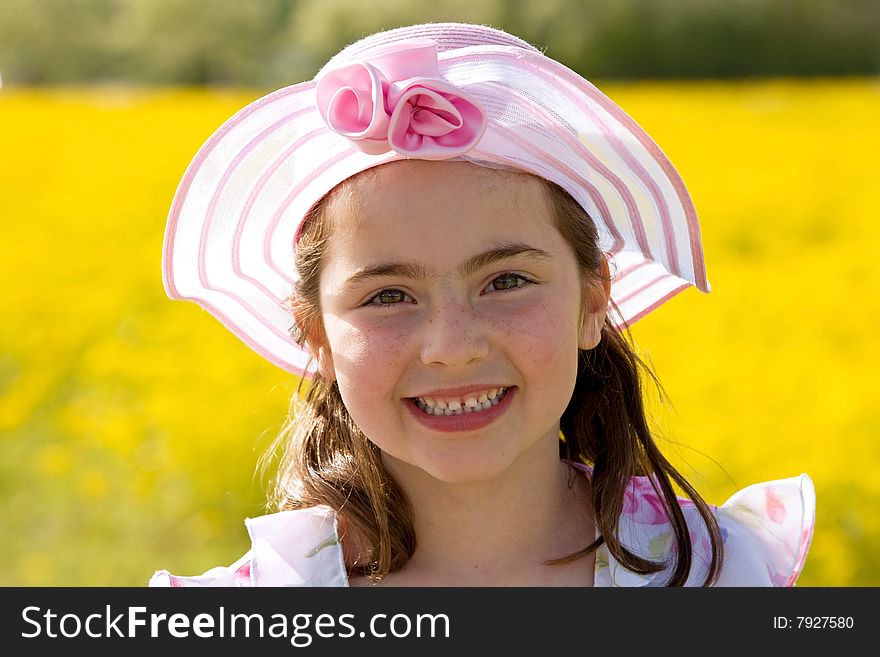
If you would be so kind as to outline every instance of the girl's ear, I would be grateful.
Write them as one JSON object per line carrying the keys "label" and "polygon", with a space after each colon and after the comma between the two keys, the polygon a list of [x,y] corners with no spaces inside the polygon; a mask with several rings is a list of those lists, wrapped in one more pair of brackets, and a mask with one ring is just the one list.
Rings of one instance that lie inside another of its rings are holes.
{"label": "girl's ear", "polygon": [[332,357],[332,353],[324,340],[319,339],[315,336],[309,334],[304,325],[301,308],[297,304],[293,296],[288,299],[295,325],[294,337],[298,343],[305,345],[316,360],[318,367],[318,372],[327,383],[335,381],[335,370]]}
{"label": "girl's ear", "polygon": [[333,358],[331,350],[326,344],[313,340],[307,336],[306,341],[306,345],[316,362],[318,367],[318,372],[326,383],[330,383],[336,380]]}
{"label": "girl's ear", "polygon": [[321,346],[316,349],[318,350],[311,352],[316,355],[318,366],[318,370],[322,378],[328,383],[335,381],[336,377],[332,354],[329,347]]}
{"label": "girl's ear", "polygon": [[601,338],[601,332],[604,325],[609,305],[611,284],[609,266],[606,257],[603,253],[599,267],[599,279],[593,278],[585,286],[583,296],[584,305],[579,344],[580,349],[588,350],[594,348],[599,342]]}

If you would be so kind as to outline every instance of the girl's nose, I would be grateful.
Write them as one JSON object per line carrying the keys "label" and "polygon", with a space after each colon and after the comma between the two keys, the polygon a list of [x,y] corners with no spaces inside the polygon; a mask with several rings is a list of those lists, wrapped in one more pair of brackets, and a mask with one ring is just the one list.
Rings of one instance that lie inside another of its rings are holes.
{"label": "girl's nose", "polygon": [[483,324],[472,308],[465,304],[450,304],[439,306],[431,313],[425,332],[422,350],[422,360],[427,365],[441,364],[451,367],[465,366],[472,362],[485,358],[489,352],[489,343]]}

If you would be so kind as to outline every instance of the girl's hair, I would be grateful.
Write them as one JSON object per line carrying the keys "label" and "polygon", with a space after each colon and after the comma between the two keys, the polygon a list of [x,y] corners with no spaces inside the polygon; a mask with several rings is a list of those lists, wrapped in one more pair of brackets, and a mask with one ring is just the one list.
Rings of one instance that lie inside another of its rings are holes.
{"label": "girl's hair", "polygon": [[[689,530],[671,482],[677,484],[693,502],[709,532],[713,558],[703,585],[712,585],[719,577],[723,551],[721,534],[711,509],[681,474],[664,457],[655,444],[646,420],[639,369],[662,391],[658,380],[618,329],[606,318],[598,346],[580,352],[574,393],[561,418],[560,458],[593,466],[591,481],[593,511],[600,538],[578,552],[546,562],[551,565],[570,562],[588,555],[605,542],[611,555],[624,567],[639,574],[659,573],[669,562],[652,562],[629,551],[618,537],[618,523],[632,476],[648,476],[672,523],[677,559],[668,586],[684,586],[691,568],[692,546]],[[304,376],[293,399],[287,423],[264,456],[263,467],[281,449],[282,453],[268,504],[280,510],[327,505],[336,511],[348,570],[378,580],[404,566],[416,549],[412,509],[402,490],[382,465],[379,449],[353,424],[334,381],[328,382],[316,371],[303,399]],[[296,250],[296,266],[300,277],[289,300],[296,318],[290,332],[298,343],[326,344],[319,301],[321,265],[332,223],[328,209],[337,194],[350,194],[353,182],[370,169],[343,182],[314,206],[307,217]],[[584,209],[562,188],[545,180],[555,225],[575,253],[583,282],[602,280],[601,257],[595,225]]]}

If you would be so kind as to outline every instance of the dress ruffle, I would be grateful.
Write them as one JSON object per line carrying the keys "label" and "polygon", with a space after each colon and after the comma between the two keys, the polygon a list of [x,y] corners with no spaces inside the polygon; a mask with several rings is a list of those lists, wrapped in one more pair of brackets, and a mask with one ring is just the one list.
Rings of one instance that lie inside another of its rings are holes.
{"label": "dress ruffle", "polygon": [[716,512],[725,540],[725,549],[728,554],[718,586],[763,586],[786,587],[794,586],[803,569],[814,532],[816,508],[815,492],[812,480],[805,473],[797,477],[749,486],[730,497]]}
{"label": "dress ruffle", "polygon": [[[812,539],[815,522],[815,491],[809,475],[754,484],[737,492],[720,506],[711,506],[721,530],[725,556],[717,586],[780,587],[794,585],[802,570]],[[328,507],[319,507],[281,512],[245,520],[252,546],[243,557],[228,567],[217,567],[197,576],[176,576],[165,570],[156,571],[148,586],[349,586],[334,511]],[[668,560],[668,566],[658,573],[643,575],[627,570],[614,559],[603,544],[596,552],[595,586],[665,586],[674,567],[674,545],[672,529],[659,498],[648,477],[634,477],[629,486],[619,524],[619,539],[633,552],[654,561]],[[700,586],[705,579],[712,558],[708,532],[695,506],[690,500],[678,498],[689,528],[693,547],[692,565],[686,586]],[[579,466],[588,477],[592,473],[589,467]]]}
{"label": "dress ruffle", "polygon": [[335,513],[328,507],[320,506],[307,509],[286,511],[246,519],[245,524],[251,539],[251,549],[231,566],[213,568],[198,576],[174,576],[166,570],[156,571],[149,583],[150,587],[271,586],[281,587],[334,586],[347,586],[348,581],[339,540]]}
{"label": "dress ruffle", "polygon": [[[805,473],[797,477],[754,484],[737,492],[720,506],[710,505],[719,526],[724,547],[724,559],[721,572],[715,586],[777,587],[794,585],[802,570],[811,543],[815,521],[815,491],[811,480]],[[656,561],[669,560],[669,566],[657,573],[643,575],[627,570],[610,555],[605,544],[598,550],[595,586],[651,587],[664,586],[670,579],[674,566],[674,534],[661,502],[648,477],[634,477],[628,490],[619,528],[621,540],[626,547],[640,556]],[[678,498],[689,529],[693,548],[692,563],[686,586],[701,586],[708,574],[712,555],[708,532],[696,507],[690,500]]]}

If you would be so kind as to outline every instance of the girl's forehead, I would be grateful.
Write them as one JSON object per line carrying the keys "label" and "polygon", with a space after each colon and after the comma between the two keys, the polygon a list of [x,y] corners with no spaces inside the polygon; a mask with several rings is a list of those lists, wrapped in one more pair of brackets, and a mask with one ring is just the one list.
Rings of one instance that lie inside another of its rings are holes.
{"label": "girl's forehead", "polygon": [[545,182],[528,174],[490,168],[463,161],[400,160],[369,169],[348,180],[334,192],[329,208],[334,234],[385,231],[393,227],[410,227],[432,221],[453,224],[456,217],[467,217],[472,221],[486,221],[500,226],[519,213],[537,221],[550,212]]}
{"label": "girl's forehead", "polygon": [[352,270],[368,270],[405,262],[417,265],[423,271],[458,271],[480,254],[514,250],[551,255],[570,250],[556,227],[545,184],[541,179],[527,174],[495,170],[465,162],[400,161],[369,171],[339,188],[329,207],[330,232],[322,269],[329,277],[349,276]]}

